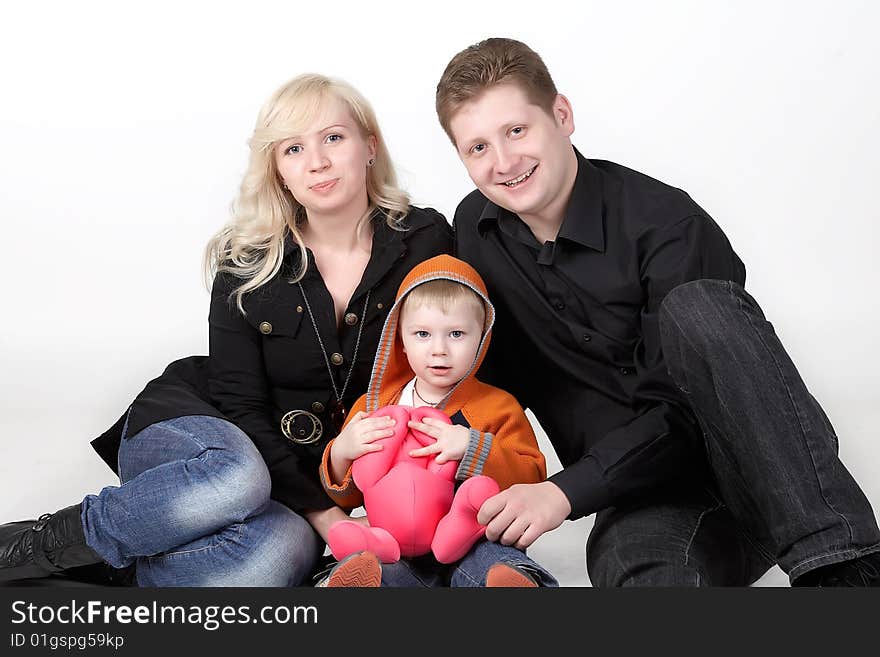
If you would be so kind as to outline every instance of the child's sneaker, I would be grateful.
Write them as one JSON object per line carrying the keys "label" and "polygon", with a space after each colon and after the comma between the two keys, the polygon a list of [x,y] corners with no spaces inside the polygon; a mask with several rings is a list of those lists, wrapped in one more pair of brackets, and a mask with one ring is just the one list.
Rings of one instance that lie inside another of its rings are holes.
{"label": "child's sneaker", "polygon": [[536,580],[524,570],[514,565],[501,562],[498,562],[491,566],[488,572],[486,580],[486,587],[498,587],[535,588],[539,586]]}
{"label": "child's sneaker", "polygon": [[326,582],[318,585],[329,587],[379,587],[381,583],[381,565],[377,557],[371,552],[364,551],[350,555],[342,560],[331,570]]}

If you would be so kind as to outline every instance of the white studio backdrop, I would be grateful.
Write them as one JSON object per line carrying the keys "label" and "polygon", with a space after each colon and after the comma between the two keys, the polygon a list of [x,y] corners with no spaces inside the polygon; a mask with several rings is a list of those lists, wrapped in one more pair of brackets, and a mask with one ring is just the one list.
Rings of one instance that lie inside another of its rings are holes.
{"label": "white studio backdrop", "polygon": [[404,184],[417,204],[434,206],[448,217],[472,186],[433,114],[434,87],[449,58],[464,47],[491,35],[521,38],[543,56],[559,88],[573,102],[576,127],[573,141],[587,157],[615,160],[685,190],[717,220],[748,267],[747,289],[758,299],[840,436],[842,458],[880,510],[880,392],[876,383],[880,360],[876,345],[878,269],[874,261],[880,215],[875,200],[880,163],[880,40],[880,5],[870,2],[596,2],[296,3],[288,1],[239,3],[20,3],[5,7],[0,47],[0,203],[4,282],[0,359],[0,523],[54,510],[116,481],[87,443],[116,420],[135,394],[172,359],[207,351],[207,293],[200,274],[202,248],[226,219],[247,160],[246,143],[259,107],[275,88],[297,74],[313,71],[345,78],[372,101]]}

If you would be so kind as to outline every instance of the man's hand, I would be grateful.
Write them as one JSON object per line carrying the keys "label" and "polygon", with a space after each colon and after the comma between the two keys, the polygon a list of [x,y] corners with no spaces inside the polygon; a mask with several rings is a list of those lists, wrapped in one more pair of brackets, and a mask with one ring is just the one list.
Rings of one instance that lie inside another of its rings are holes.
{"label": "man's hand", "polygon": [[477,521],[481,524],[487,525],[486,532],[487,539],[524,550],[545,532],[555,529],[566,519],[571,512],[570,502],[561,489],[550,481],[534,484],[516,484],[486,500],[478,512]]}
{"label": "man's hand", "polygon": [[409,452],[409,457],[419,457],[437,454],[436,463],[441,464],[454,460],[461,460],[466,452],[469,441],[469,430],[462,426],[449,424],[433,418],[425,417],[421,422],[410,420],[407,425],[412,429],[420,431],[434,438],[436,442],[432,444]]}

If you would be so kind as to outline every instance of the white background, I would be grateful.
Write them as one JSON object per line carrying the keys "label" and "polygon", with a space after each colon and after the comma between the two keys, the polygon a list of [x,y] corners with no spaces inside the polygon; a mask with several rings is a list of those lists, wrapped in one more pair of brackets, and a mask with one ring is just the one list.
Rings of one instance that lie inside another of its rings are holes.
{"label": "white background", "polygon": [[[72,503],[116,480],[87,444],[115,420],[136,393],[172,359],[206,351],[208,297],[200,273],[202,247],[226,219],[247,160],[246,143],[259,107],[275,88],[297,74],[313,71],[345,78],[372,100],[405,186],[418,204],[434,206],[448,217],[472,186],[432,111],[435,85],[451,55],[489,35],[518,37],[542,54],[559,88],[573,103],[577,128],[573,140],[586,156],[617,161],[684,189],[717,220],[748,267],[747,289],[758,299],[841,437],[841,457],[880,509],[878,351],[876,178],[880,172],[879,7],[872,2],[577,2],[313,3],[288,1],[239,3],[17,3],[4,7],[0,41],[0,209],[4,279],[0,357],[0,522],[29,517]],[[539,540],[534,554],[569,584],[584,584],[583,543],[592,519],[583,519]]]}

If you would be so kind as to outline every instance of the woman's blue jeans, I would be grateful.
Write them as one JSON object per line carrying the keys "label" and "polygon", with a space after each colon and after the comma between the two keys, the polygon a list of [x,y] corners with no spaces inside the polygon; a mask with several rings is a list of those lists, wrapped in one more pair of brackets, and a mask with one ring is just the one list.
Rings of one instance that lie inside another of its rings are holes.
{"label": "woman's blue jeans", "polygon": [[205,416],[186,416],[155,423],[131,437],[123,436],[119,454],[120,484],[83,499],[82,518],[87,544],[116,569],[136,563],[137,582],[141,586],[295,586],[306,580],[324,551],[324,543],[303,517],[270,498],[271,480],[264,461],[248,436],[227,420]]}

